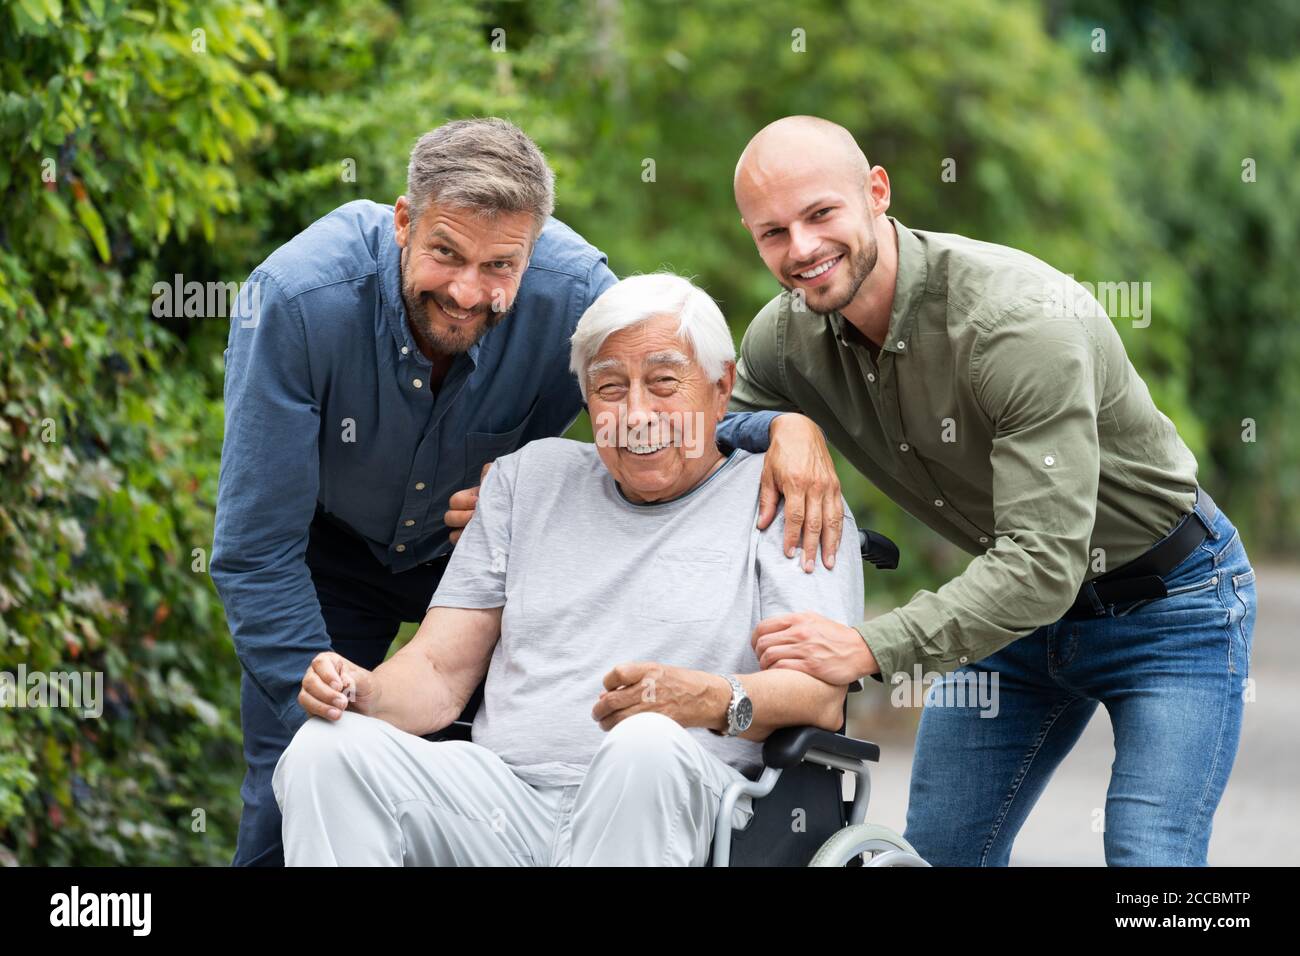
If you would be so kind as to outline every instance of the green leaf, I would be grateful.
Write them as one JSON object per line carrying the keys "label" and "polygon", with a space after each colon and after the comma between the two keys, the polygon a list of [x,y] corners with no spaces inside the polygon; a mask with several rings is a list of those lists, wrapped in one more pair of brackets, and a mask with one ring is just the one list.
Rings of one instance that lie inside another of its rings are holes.
{"label": "green leaf", "polygon": [[110,253],[105,226],[99,213],[89,198],[76,202],[76,215],[89,234],[102,261],[106,263],[110,262]]}

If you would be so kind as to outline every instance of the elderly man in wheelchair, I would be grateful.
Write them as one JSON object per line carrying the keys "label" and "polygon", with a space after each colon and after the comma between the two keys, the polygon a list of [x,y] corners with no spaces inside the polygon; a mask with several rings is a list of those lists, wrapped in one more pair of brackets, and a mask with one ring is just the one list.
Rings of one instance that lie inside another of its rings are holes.
{"label": "elderly man in wheelchair", "polygon": [[[833,569],[809,574],[782,553],[783,521],[755,529],[762,456],[718,450],[714,437],[734,384],[735,345],[714,301],[683,278],[663,274],[625,278],[592,303],[573,334],[572,361],[595,428],[596,444],[544,438],[498,460],[483,479],[479,500],[416,636],[372,673],[329,651],[318,656],[305,675],[299,701],[315,717],[302,726],[274,770],[274,791],[282,811],[286,863],[293,865],[689,865],[845,863],[876,852],[883,863],[922,864],[900,837],[862,824],[875,745],[842,736],[846,690],[787,667],[760,668],[755,649],[757,623],[775,617],[780,628],[801,629],[805,610],[850,624],[864,616],[860,540],[849,511]],[[482,700],[468,736],[452,725],[486,674]],[[840,791],[842,771],[858,775],[858,793],[847,809]]]}

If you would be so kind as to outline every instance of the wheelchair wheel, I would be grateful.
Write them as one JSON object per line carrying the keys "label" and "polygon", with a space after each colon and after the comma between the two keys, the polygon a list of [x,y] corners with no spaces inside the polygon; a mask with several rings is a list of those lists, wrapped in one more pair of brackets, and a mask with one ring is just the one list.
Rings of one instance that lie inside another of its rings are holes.
{"label": "wheelchair wheel", "polygon": [[808,865],[812,867],[880,866],[924,867],[928,865],[902,837],[885,827],[872,824],[860,824],[837,831],[818,851]]}

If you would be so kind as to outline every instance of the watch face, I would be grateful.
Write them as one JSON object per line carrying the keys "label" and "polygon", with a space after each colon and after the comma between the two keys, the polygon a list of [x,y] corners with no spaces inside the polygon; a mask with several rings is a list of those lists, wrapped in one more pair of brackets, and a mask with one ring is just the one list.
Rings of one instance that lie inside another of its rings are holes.
{"label": "watch face", "polygon": [[736,708],[735,721],[738,732],[743,732],[749,728],[752,722],[753,714],[753,707],[752,700],[746,696],[740,700]]}

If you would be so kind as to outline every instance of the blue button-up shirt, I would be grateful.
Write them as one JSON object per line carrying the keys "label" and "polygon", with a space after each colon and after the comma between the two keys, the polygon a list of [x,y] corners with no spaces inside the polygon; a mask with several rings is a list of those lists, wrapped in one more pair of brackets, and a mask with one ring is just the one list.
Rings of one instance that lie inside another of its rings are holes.
{"label": "blue button-up shirt", "polygon": [[[242,665],[289,729],[307,717],[295,700],[310,659],[331,646],[305,557],[310,527],[317,505],[365,539],[376,558],[396,574],[451,551],[444,514],[453,491],[478,484],[481,466],[537,438],[564,434],[583,406],[576,379],[569,371],[569,338],[586,307],[616,280],[603,254],[558,220],[551,218],[539,235],[510,313],[465,353],[456,356],[439,389],[430,388],[432,364],[418,348],[406,322],[391,206],[356,200],[320,219],[257,266],[245,285],[232,319],[226,355],[225,426],[211,569]],[[720,443],[764,451],[772,412],[731,415],[718,429]]]}

